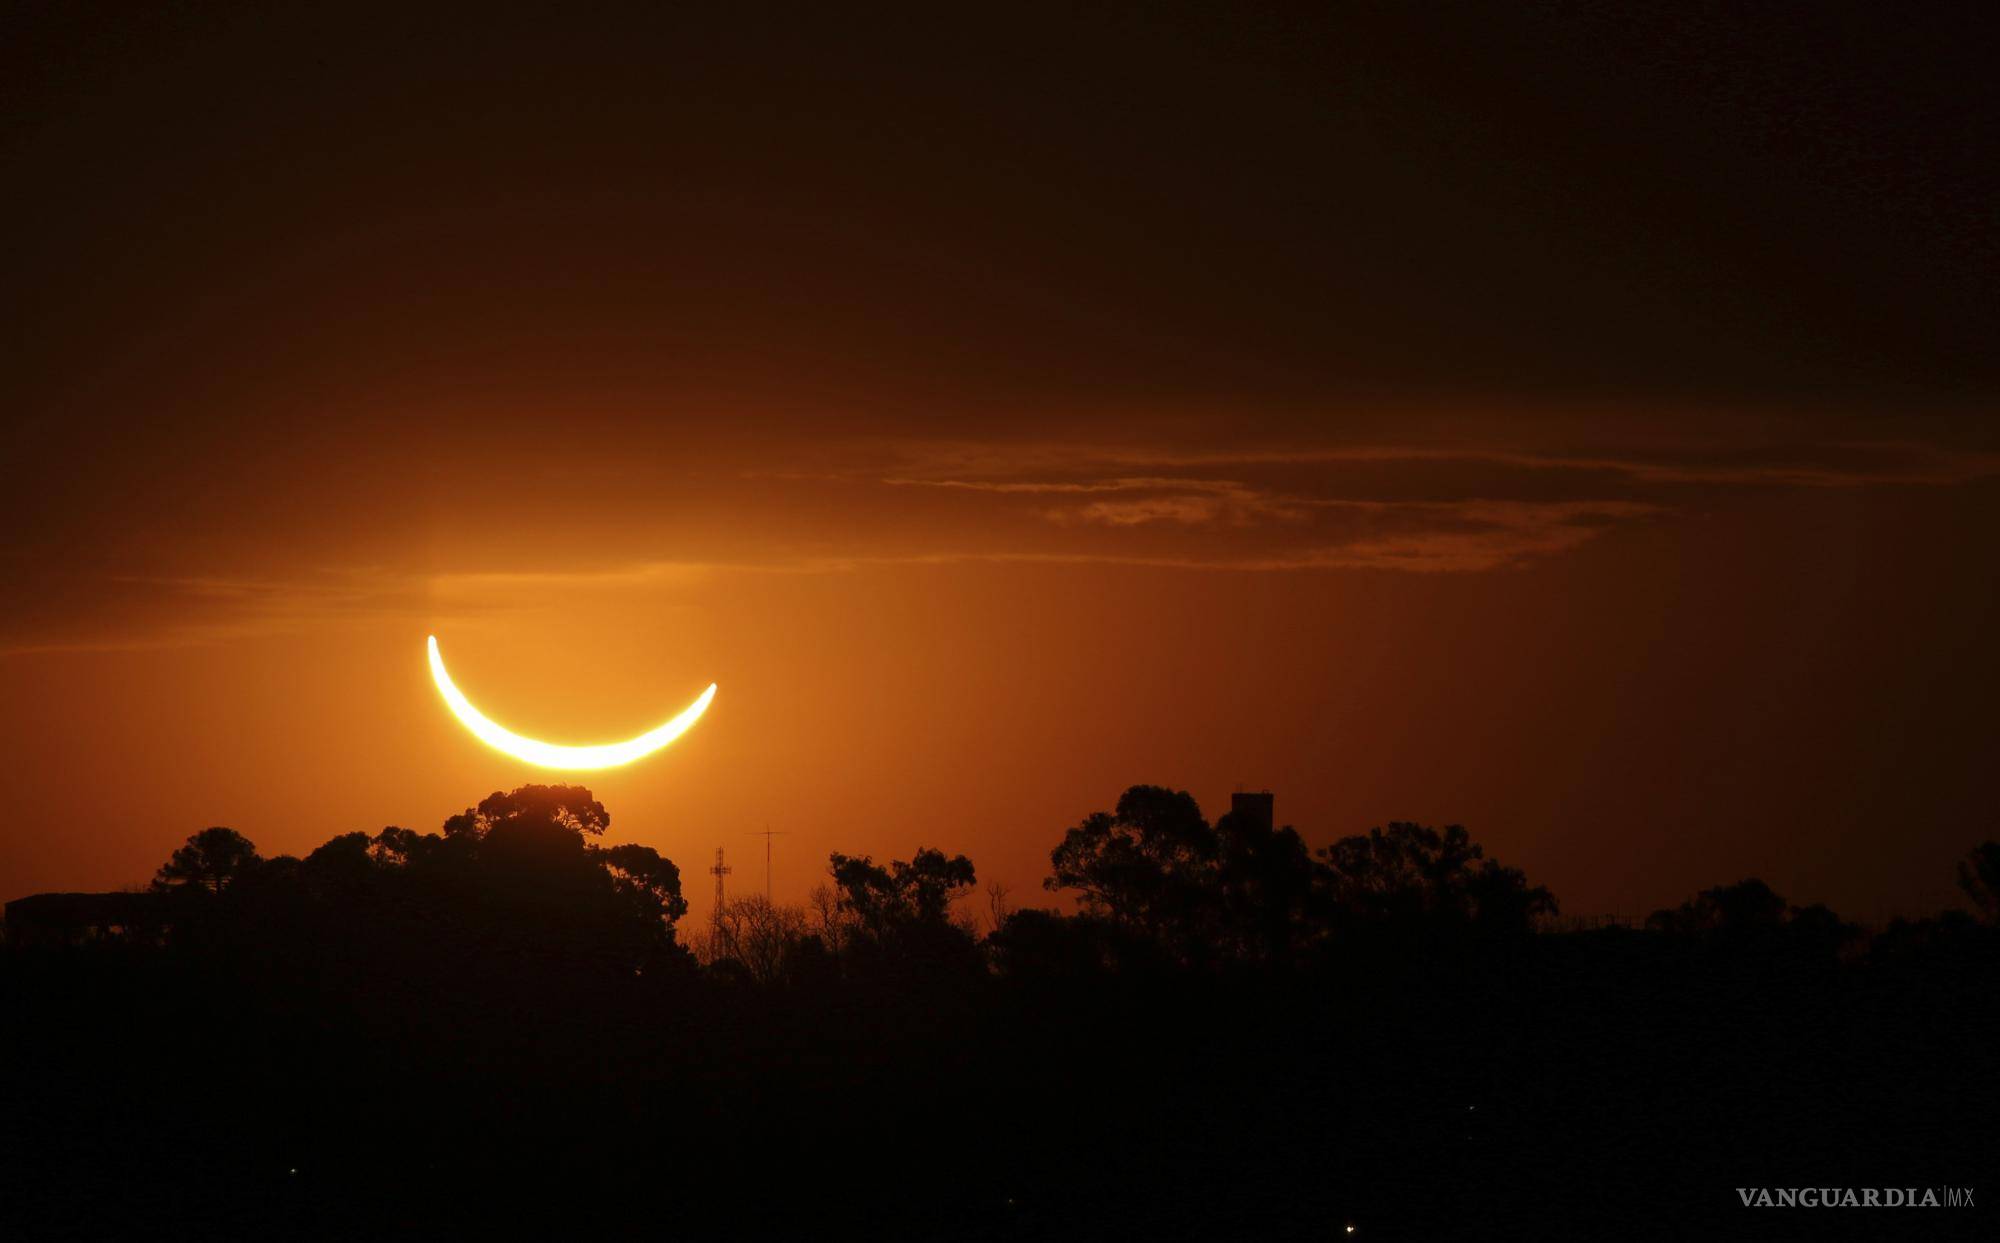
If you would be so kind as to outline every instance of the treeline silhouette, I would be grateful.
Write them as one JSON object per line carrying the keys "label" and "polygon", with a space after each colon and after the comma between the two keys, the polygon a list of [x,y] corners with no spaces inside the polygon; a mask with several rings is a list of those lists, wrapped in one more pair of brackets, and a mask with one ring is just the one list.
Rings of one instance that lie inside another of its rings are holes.
{"label": "treeline silhouette", "polygon": [[[1672,1237],[1830,1227],[1747,1217],[1735,1187],[1973,1187],[1994,1167],[2000,1083],[2000,843],[1983,843],[1957,865],[1968,908],[1866,934],[1822,906],[1794,907],[1755,878],[1705,891],[1633,928],[1562,931],[1555,896],[1484,853],[1462,827],[1393,823],[1314,851],[1255,794],[1211,822],[1188,793],[1140,785],[1061,835],[1045,885],[1075,909],[1018,908],[965,857],[927,848],[888,863],[837,853],[805,906],[741,898],[690,927],[678,867],[646,846],[602,844],[611,817],[586,788],[532,785],[488,797],[429,834],[396,827],[340,835],[305,856],[267,857],[228,827],[193,833],[138,893],[36,895],[8,904],[0,976],[7,1032],[0,1236],[451,1237],[496,1230],[608,1238],[707,1231],[893,1238],[1241,1238]],[[1991,1229],[1982,1213],[1956,1210],[1940,1228]]]}

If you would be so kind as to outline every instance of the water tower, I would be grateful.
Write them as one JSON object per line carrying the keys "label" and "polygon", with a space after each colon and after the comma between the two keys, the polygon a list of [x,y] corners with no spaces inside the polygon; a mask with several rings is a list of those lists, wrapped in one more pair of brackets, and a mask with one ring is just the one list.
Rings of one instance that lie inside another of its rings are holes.
{"label": "water tower", "polygon": [[1246,827],[1254,825],[1266,834],[1274,829],[1274,794],[1270,791],[1239,791],[1232,793],[1231,814],[1239,824]]}

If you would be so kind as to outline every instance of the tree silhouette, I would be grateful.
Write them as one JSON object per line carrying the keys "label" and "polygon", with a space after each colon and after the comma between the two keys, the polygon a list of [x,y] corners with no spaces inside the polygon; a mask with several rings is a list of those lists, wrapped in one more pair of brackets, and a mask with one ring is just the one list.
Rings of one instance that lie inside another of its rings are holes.
{"label": "tree silhouette", "polygon": [[495,832],[522,825],[531,830],[556,826],[578,835],[601,836],[611,820],[607,811],[586,787],[527,784],[509,792],[494,792],[476,806],[445,821],[444,832],[447,839],[483,839]]}
{"label": "tree silhouette", "polygon": [[422,834],[396,826],[386,826],[372,839],[369,849],[370,856],[377,864],[387,867],[408,866],[430,856],[442,843],[443,839],[437,834]]}
{"label": "tree silhouette", "polygon": [[1139,928],[1114,923],[1104,916],[1088,914],[1066,917],[1054,911],[1030,908],[1011,911],[986,940],[996,972],[1003,977],[1043,983],[1074,983],[1081,980],[1094,980],[1116,973],[1154,977],[1171,964],[1160,943]]}
{"label": "tree silhouette", "polygon": [[1218,819],[1214,828],[1219,850],[1216,865],[1220,921],[1236,958],[1275,965],[1288,962],[1315,933],[1312,925],[1315,873],[1308,847],[1291,826],[1273,827],[1262,818],[1229,812]]}
{"label": "tree silhouette", "polygon": [[1113,813],[1095,812],[1069,831],[1051,854],[1052,875],[1043,883],[1048,890],[1078,889],[1084,910],[1161,939],[1177,941],[1192,952],[1208,941],[1203,934],[1218,895],[1215,868],[1222,844],[1190,793],[1143,785],[1131,787],[1120,798]]}
{"label": "tree silhouette", "polygon": [[1493,934],[1524,934],[1538,917],[1555,913],[1558,904],[1546,888],[1528,885],[1523,872],[1483,858],[1483,850],[1460,825],[1448,825],[1442,831],[1411,822],[1396,822],[1339,841],[1321,851],[1321,884],[1336,923],[1398,926],[1462,926]]}
{"label": "tree silhouette", "polygon": [[[1319,851],[1251,805],[1209,823],[1188,794],[1142,785],[1062,835],[1051,862],[1083,895],[1082,913],[1014,909],[990,889],[993,932],[981,942],[967,931],[973,861],[929,847],[902,861],[838,854],[807,907],[774,907],[759,895],[727,903],[695,966],[674,926],[686,910],[679,868],[651,847],[601,841],[608,814],[581,786],[522,786],[453,815],[445,833],[343,832],[307,853],[266,859],[226,828],[195,835],[161,871],[160,893],[34,895],[7,904],[0,987],[10,1037],[39,1032],[29,1055],[0,1059],[11,1100],[40,1093],[30,1124],[48,1135],[81,1107],[159,1139],[117,1175],[141,1222],[204,1182],[172,1153],[185,1147],[208,1169],[233,1161],[315,1199],[272,1201],[294,1221],[300,1204],[375,1205],[337,1190],[379,1176],[379,1146],[410,1130],[429,1154],[425,1177],[379,1182],[383,1194],[438,1191],[440,1220],[539,1178],[601,1203],[670,1169],[683,1188],[716,1188],[776,1161],[805,1170],[799,1222],[894,1159],[908,1173],[881,1236],[1099,1238],[1135,1221],[1164,1238],[1238,1210],[1246,1195],[1286,1209],[1268,1237],[1312,1237],[1353,1216],[1440,1238],[1542,1223],[1566,1166],[1616,1158],[1694,1181],[1715,1175],[1707,1155],[1686,1157],[1686,1136],[1740,1161],[1827,1133],[1816,1155],[1833,1158],[1870,1126],[1921,1146],[1941,1133],[1970,1150],[1992,1114],[1965,1090],[2000,1030],[2000,928],[1962,911],[1891,927],[1866,942],[1825,906],[1792,907],[1757,879],[1709,889],[1654,915],[1651,931],[1530,929],[1554,901],[1455,827],[1395,822]],[[1414,1194],[1352,1204],[1323,1177],[1328,1161],[1387,1188],[1438,1187],[1439,1219]],[[1997,853],[1989,842],[1960,867],[1972,901],[1989,911]],[[44,1166],[70,1178],[117,1151],[52,1147]],[[230,1070],[190,1097],[184,1069],[222,1056]],[[1029,1098],[1064,1105],[1061,1126],[1013,1117]],[[1658,1076],[1662,1043],[1699,1073]],[[1498,1228],[1482,1216],[1511,1197],[1527,1210]],[[80,1183],[50,1205],[73,1217]],[[103,1075],[139,1057],[144,1074]],[[135,1012],[154,1038],[130,1041]],[[1629,1117],[1659,1118],[1634,1138]],[[969,1115],[996,1126],[948,1129]]]}
{"label": "tree silhouette", "polygon": [[[1084,913],[1104,922],[1095,934],[1082,925],[1063,935],[1098,937],[1097,954],[1131,958],[1130,934],[1140,934],[1181,964],[1284,964],[1297,962],[1308,947],[1345,927],[1458,928],[1488,935],[1522,935],[1557,906],[1547,889],[1529,886],[1522,872],[1488,859],[1460,825],[1440,830],[1401,822],[1341,840],[1313,859],[1298,832],[1253,815],[1226,814],[1211,828],[1191,795],[1153,786],[1134,786],[1121,797],[1115,811],[1094,813],[1068,832],[1051,856],[1052,873],[1045,888],[1079,890]],[[1009,939],[1017,956],[1034,946],[1052,948],[1054,932],[1023,926]],[[1080,948],[1061,951],[1072,963],[1088,956]]]}
{"label": "tree silhouette", "polygon": [[828,859],[841,918],[844,960],[868,972],[908,973],[944,969],[967,973],[981,969],[974,933],[952,920],[949,905],[972,889],[977,880],[972,862],[965,855],[947,856],[939,850],[923,848],[908,861],[894,860],[886,867],[875,864],[869,856],[851,857],[835,852]]}
{"label": "tree silhouette", "polygon": [[158,871],[153,882],[155,888],[184,890],[199,889],[219,894],[262,862],[253,843],[235,830],[214,825],[191,835]]}
{"label": "tree silhouette", "polygon": [[1675,908],[1661,909],[1648,917],[1647,926],[1651,929],[1683,934],[1715,934],[1739,936],[1777,929],[1785,923],[1787,912],[1786,901],[1760,879],[1748,878],[1734,884],[1705,890]]}
{"label": "tree silhouette", "polygon": [[1976,847],[1956,866],[1957,884],[1972,903],[1979,917],[1987,923],[2000,923],[2000,841],[1989,840]]}
{"label": "tree silhouette", "polygon": [[619,891],[636,902],[649,914],[670,923],[685,915],[688,904],[682,893],[679,868],[650,847],[628,843],[606,848],[591,848],[592,852],[610,872]]}
{"label": "tree silhouette", "polygon": [[773,904],[760,894],[728,901],[712,923],[703,955],[709,965],[734,960],[750,978],[761,984],[775,984],[784,978],[800,956],[804,942],[811,941],[817,950],[821,944],[809,931],[804,909]]}
{"label": "tree silhouette", "polygon": [[332,838],[308,854],[302,862],[306,870],[341,875],[366,875],[375,865],[371,839],[365,832],[355,831]]}
{"label": "tree silhouette", "polygon": [[1749,878],[1734,884],[1705,890],[1676,907],[1655,911],[1647,920],[1648,930],[1699,940],[1750,963],[1765,954],[1780,953],[1799,961],[1816,961],[1828,967],[1861,932],[1824,905],[1790,906],[1761,879]]}
{"label": "tree silhouette", "polygon": [[675,940],[675,923],[687,910],[678,867],[649,846],[629,843],[606,847],[595,844],[611,820],[605,808],[585,786],[531,784],[493,794],[445,821],[442,836],[388,826],[373,837],[354,832],[330,841],[306,860],[308,885],[325,896],[344,883],[348,906],[360,910],[365,892],[381,895],[396,918],[419,919],[423,936],[442,935],[516,955],[642,967],[665,955],[685,959]]}
{"label": "tree silhouette", "polygon": [[830,869],[843,906],[857,918],[864,929],[879,934],[910,927],[947,927],[949,903],[971,890],[976,881],[973,863],[964,855],[947,858],[941,851],[921,847],[911,861],[892,860],[888,869],[874,864],[870,856],[851,857],[836,852],[830,856]]}

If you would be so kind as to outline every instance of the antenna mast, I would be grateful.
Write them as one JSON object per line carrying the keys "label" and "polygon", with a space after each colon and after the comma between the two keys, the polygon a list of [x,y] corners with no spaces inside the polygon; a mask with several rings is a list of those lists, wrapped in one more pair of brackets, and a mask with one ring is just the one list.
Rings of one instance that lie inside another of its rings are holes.
{"label": "antenna mast", "polygon": [[724,878],[734,870],[724,863],[724,848],[718,847],[715,854],[715,864],[709,871],[716,877],[715,903],[711,922],[719,929],[721,925],[725,900]]}
{"label": "antenna mast", "polygon": [[767,854],[766,865],[766,892],[767,904],[772,902],[772,844],[771,839],[780,835],[788,835],[788,831],[775,831],[768,829],[768,823],[766,829],[761,831],[750,831],[755,835],[765,836],[766,840]]}

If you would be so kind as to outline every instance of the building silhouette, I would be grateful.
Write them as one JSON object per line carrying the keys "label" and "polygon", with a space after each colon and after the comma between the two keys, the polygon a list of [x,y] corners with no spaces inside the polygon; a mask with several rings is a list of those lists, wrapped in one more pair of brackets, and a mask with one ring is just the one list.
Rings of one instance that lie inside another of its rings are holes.
{"label": "building silhouette", "polygon": [[1256,791],[1237,791],[1231,795],[1231,814],[1241,826],[1254,826],[1266,834],[1274,828],[1274,794],[1268,790]]}

